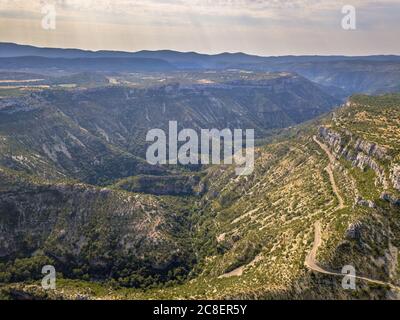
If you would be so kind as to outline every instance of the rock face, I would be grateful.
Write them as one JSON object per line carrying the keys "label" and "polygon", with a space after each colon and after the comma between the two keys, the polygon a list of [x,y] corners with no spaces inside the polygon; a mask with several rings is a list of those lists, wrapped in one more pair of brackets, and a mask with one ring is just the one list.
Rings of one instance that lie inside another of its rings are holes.
{"label": "rock face", "polygon": [[366,200],[362,198],[359,195],[355,200],[356,205],[365,206],[365,207],[374,208],[376,207],[376,205],[373,201],[369,200]]}
{"label": "rock face", "polygon": [[46,104],[44,99],[40,98],[37,94],[34,93],[24,99],[14,98],[8,98],[0,100],[0,111],[5,114],[10,115],[17,113],[33,111],[42,108],[40,107]]}
{"label": "rock face", "polygon": [[386,148],[382,147],[370,142],[354,137],[352,133],[348,131],[343,135],[328,128],[324,127],[320,127],[319,132],[320,137],[327,143],[338,158],[342,157],[351,162],[353,166],[365,170],[367,167],[373,170],[377,176],[377,182],[387,189],[389,185],[386,177],[384,168],[377,162],[380,160],[389,160],[391,159]]}
{"label": "rock face", "polygon": [[356,222],[352,224],[351,224],[346,231],[346,235],[345,233],[346,238],[353,240],[360,240],[363,226],[361,222]]}
{"label": "rock face", "polygon": [[368,156],[376,158],[380,160],[389,159],[388,152],[386,148],[382,147],[370,142],[362,140],[363,139],[357,139],[357,140],[354,146],[355,150],[361,151],[363,152]]}
{"label": "rock face", "polygon": [[400,199],[395,197],[392,195],[386,192],[385,192],[381,194],[381,199],[391,203],[391,204],[396,206],[400,206]]}
{"label": "rock face", "polygon": [[397,165],[392,168],[390,177],[392,182],[395,189],[400,191],[400,165]]}
{"label": "rock face", "polygon": [[370,156],[365,155],[361,152],[359,152],[356,157],[352,162],[353,166],[355,166],[361,169],[361,170],[365,170],[367,167],[370,168],[376,173],[378,182],[386,188],[387,188],[388,184],[386,180],[385,173],[384,169]]}
{"label": "rock face", "polygon": [[324,127],[320,127],[319,130],[319,134],[332,149],[336,154],[341,154],[345,149],[345,143],[344,143],[340,134],[328,128]]}

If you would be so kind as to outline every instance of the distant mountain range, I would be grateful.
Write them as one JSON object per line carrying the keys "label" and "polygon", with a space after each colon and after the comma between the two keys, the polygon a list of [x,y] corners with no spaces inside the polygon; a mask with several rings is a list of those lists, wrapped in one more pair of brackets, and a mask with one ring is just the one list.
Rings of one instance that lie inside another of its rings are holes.
{"label": "distant mountain range", "polygon": [[38,56],[52,58],[143,58],[162,59],[171,62],[178,62],[182,63],[186,62],[211,63],[221,62],[250,63],[273,62],[277,63],[302,62],[316,62],[329,61],[333,62],[338,61],[348,60],[352,61],[356,60],[365,61],[400,61],[400,56],[392,55],[356,56],[319,56],[315,55],[305,56],[274,56],[266,57],[246,54],[241,52],[236,53],[204,54],[193,52],[182,52],[170,50],[160,50],[154,51],[144,50],[136,52],[114,51],[105,50],[95,51],[76,49],[44,48],[27,45],[21,45],[13,43],[0,43],[0,57],[9,57]]}
{"label": "distant mountain range", "polygon": [[71,72],[91,71],[110,72],[151,72],[216,70],[239,69],[243,70],[273,72],[279,71],[294,72],[317,83],[328,93],[342,100],[354,93],[366,93],[370,94],[398,92],[400,80],[400,56],[389,55],[361,56],[350,57],[346,56],[294,56],[264,57],[239,53],[224,53],[213,55],[201,54],[193,52],[180,52],[168,50],[131,52],[113,51],[91,51],[75,49],[40,48],[31,46],[8,43],[0,43],[0,70],[25,71],[43,73],[56,70]]}

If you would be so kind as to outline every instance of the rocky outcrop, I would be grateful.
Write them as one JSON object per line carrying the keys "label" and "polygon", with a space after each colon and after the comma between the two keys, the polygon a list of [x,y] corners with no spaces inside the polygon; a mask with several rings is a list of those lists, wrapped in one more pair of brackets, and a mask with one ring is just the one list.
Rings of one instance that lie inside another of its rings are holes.
{"label": "rocky outcrop", "polygon": [[45,104],[45,101],[39,97],[35,93],[31,93],[31,94],[24,97],[24,99],[16,98],[12,98],[0,99],[0,114],[2,113],[10,115],[17,113],[28,112],[40,109],[43,104]]}
{"label": "rocky outcrop", "polygon": [[355,200],[355,204],[361,206],[372,208],[376,208],[376,204],[372,201],[370,200],[366,200],[359,196],[357,196]]}
{"label": "rocky outcrop", "polygon": [[393,186],[396,190],[400,191],[400,165],[396,165],[391,169],[390,178],[393,184]]}
{"label": "rocky outcrop", "polygon": [[400,198],[398,198],[387,192],[383,192],[381,195],[381,199],[391,203],[391,204],[396,206],[400,206]]}
{"label": "rocky outcrop", "polygon": [[379,146],[378,145],[358,138],[354,146],[355,150],[364,152],[367,156],[373,157],[378,159],[380,160],[391,159],[386,148]]}
{"label": "rocky outcrop", "polygon": [[347,239],[356,240],[360,240],[363,226],[364,225],[360,222],[356,222],[352,224],[351,224],[346,231],[345,235]]}
{"label": "rocky outcrop", "polygon": [[351,162],[353,166],[364,170],[368,168],[372,169],[377,175],[377,183],[381,184],[386,190],[389,185],[386,176],[384,168],[379,164],[377,160],[390,160],[391,158],[388,154],[388,150],[385,148],[373,143],[355,137],[351,132],[347,131],[342,135],[334,130],[324,127],[320,127],[319,134],[326,144],[327,143],[337,158],[343,158]]}
{"label": "rocky outcrop", "polygon": [[361,169],[362,170],[366,170],[364,169],[369,168],[371,169],[376,173],[379,184],[383,185],[385,189],[389,186],[388,185],[385,175],[385,172],[383,168],[370,156],[368,156],[361,152],[359,152],[354,160],[352,160],[352,165],[357,167]]}
{"label": "rocky outcrop", "polygon": [[335,153],[337,155],[338,155],[342,154],[345,149],[345,144],[340,134],[328,128],[324,127],[320,127],[319,130],[319,134],[322,139],[326,142]]}

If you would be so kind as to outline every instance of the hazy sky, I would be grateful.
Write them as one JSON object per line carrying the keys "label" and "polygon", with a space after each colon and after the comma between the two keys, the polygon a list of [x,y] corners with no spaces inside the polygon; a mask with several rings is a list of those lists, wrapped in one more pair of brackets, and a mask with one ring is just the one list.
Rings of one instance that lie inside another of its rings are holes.
{"label": "hazy sky", "polygon": [[[380,54],[400,54],[400,0],[0,0],[0,41],[52,47],[71,47],[96,50],[102,49],[125,50],[129,51],[167,49],[212,53],[241,51],[260,55],[313,54],[338,54],[357,55]],[[343,4],[356,7],[357,19],[357,30],[346,31],[341,26]],[[47,4],[54,4],[57,12],[55,31],[42,29],[42,7]]]}

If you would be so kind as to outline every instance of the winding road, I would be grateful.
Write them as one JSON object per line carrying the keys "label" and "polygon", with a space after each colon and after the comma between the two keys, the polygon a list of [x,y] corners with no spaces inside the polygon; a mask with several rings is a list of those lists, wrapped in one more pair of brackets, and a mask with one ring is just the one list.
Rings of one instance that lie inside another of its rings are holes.
{"label": "winding road", "polygon": [[[392,289],[400,291],[400,287],[393,285],[393,284],[377,280],[366,277],[354,276],[348,274],[344,274],[326,269],[322,268],[319,264],[316,258],[318,250],[322,242],[321,229],[321,222],[317,221],[314,226],[315,230],[315,235],[314,239],[313,248],[307,256],[305,260],[305,266],[311,270],[322,274],[335,276],[342,277],[346,276],[349,278],[353,277],[356,279],[362,280],[379,285],[388,286]],[[318,140],[316,136],[312,137],[316,143],[324,150],[330,160],[330,165],[326,169],[329,174],[331,183],[334,191],[339,200],[339,205],[337,210],[341,209],[345,207],[345,203],[338,190],[334,177],[332,169],[333,165],[335,162],[335,158],[328,148]]]}
{"label": "winding road", "polygon": [[345,208],[345,202],[340,193],[335,180],[333,172],[333,167],[336,161],[336,159],[327,146],[319,141],[315,135],[313,138],[314,140],[327,155],[330,161],[330,163],[325,169],[327,172],[329,176],[330,182],[332,186],[332,188],[337,198],[338,198],[339,204],[335,211]]}

